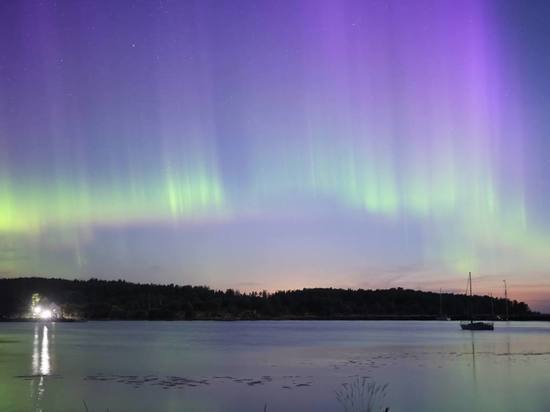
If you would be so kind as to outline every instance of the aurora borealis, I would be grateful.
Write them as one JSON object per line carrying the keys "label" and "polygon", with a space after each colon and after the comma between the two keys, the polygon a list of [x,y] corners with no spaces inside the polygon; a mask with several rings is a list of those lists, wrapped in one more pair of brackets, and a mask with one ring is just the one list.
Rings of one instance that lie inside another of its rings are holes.
{"label": "aurora borealis", "polygon": [[25,1],[0,3],[0,273],[8,277],[33,274],[79,277],[125,278],[132,281],[204,284],[219,288],[272,289],[317,286],[356,287],[406,287],[463,291],[467,272],[473,271],[478,292],[502,294],[502,279],[508,279],[513,298],[525,299],[536,309],[550,308],[550,204],[548,124],[550,58],[545,56],[550,8],[542,2],[470,1],[158,1]]}

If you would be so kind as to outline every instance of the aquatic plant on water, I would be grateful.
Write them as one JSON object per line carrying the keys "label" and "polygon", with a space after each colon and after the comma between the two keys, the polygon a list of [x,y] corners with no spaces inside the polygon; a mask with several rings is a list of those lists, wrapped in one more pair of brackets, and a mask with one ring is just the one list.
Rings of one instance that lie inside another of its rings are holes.
{"label": "aquatic plant on water", "polygon": [[338,401],[343,407],[345,412],[389,412],[389,407],[383,405],[385,400],[388,383],[381,385],[374,382],[370,382],[364,377],[355,380],[351,383],[344,383],[340,389],[336,391],[336,397]]}
{"label": "aquatic plant on water", "polygon": [[[85,412],[91,412],[85,400],[82,400]],[[109,408],[108,408],[104,411],[106,412],[110,412]]]}

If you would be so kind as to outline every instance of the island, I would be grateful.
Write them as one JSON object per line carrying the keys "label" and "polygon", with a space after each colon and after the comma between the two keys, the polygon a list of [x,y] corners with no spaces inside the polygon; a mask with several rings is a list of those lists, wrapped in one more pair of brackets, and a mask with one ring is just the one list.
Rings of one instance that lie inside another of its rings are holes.
{"label": "island", "polygon": [[[32,318],[32,312],[36,313],[36,306],[31,302],[39,296],[56,307],[59,320],[300,320],[415,320],[464,319],[468,314],[467,297],[461,294],[422,291],[399,288],[369,290],[361,289],[309,288],[272,292],[265,291],[244,293],[234,289],[216,290],[206,286],[141,284],[118,280],[71,280],[55,278],[22,277],[16,278],[0,279],[0,320],[6,321]],[[532,311],[526,303],[487,296],[472,296],[478,319],[504,320],[508,303],[509,320],[549,320],[549,316]]]}

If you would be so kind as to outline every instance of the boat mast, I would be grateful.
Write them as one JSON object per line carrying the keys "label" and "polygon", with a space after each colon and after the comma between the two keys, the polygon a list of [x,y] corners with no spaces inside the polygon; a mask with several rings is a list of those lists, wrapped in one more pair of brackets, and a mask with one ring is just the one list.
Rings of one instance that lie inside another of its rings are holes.
{"label": "boat mast", "polygon": [[441,296],[441,288],[439,288],[439,316],[440,318],[443,317],[443,302]]}
{"label": "boat mast", "polygon": [[470,305],[470,321],[473,322],[473,302],[472,285],[471,272],[469,272],[469,281]]}
{"label": "boat mast", "polygon": [[509,319],[509,309],[508,300],[507,289],[507,285],[506,280],[503,280],[504,284],[505,294],[505,301],[506,321],[510,320]]}

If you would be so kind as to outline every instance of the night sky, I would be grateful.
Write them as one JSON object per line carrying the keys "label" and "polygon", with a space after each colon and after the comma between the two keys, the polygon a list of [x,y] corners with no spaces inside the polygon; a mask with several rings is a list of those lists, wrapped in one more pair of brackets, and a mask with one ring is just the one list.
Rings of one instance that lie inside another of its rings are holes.
{"label": "night sky", "polygon": [[545,1],[238,1],[6,1],[0,2],[0,274],[7,276],[36,275],[204,285],[245,290],[269,290],[320,286],[377,288],[398,287],[464,292],[468,270],[474,274],[474,292],[503,295],[503,278],[508,280],[511,298],[527,300],[535,309],[550,310],[550,57],[550,4]]}

